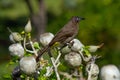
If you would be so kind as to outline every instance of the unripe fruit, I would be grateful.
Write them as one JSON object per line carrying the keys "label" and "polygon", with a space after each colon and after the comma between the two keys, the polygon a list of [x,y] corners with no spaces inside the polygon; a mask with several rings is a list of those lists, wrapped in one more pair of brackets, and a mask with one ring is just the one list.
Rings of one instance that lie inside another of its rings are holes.
{"label": "unripe fruit", "polygon": [[9,50],[11,55],[14,56],[23,57],[24,55],[24,49],[21,44],[17,43],[15,44],[13,44],[9,46]]}
{"label": "unripe fruit", "polygon": [[27,33],[31,32],[32,28],[31,25],[31,21],[29,20],[25,27],[25,32],[27,32]]}
{"label": "unripe fruit", "polygon": [[101,69],[101,73],[100,76],[101,74],[101,79],[104,80],[120,80],[120,72],[118,68],[114,65],[105,65],[107,66],[103,66]]}
{"label": "unripe fruit", "polygon": [[18,32],[12,32],[9,37],[12,42],[18,42],[24,39],[22,37]]}
{"label": "unripe fruit", "polygon": [[20,66],[21,72],[22,70],[25,74],[29,75],[35,73],[37,65],[35,58],[31,56],[27,57],[23,57],[20,61]]}
{"label": "unripe fruit", "polygon": [[71,48],[68,47],[70,46],[65,46],[65,47],[61,49],[62,54],[63,53],[67,53],[71,52]]}
{"label": "unripe fruit", "polygon": [[45,46],[49,44],[54,37],[55,36],[51,33],[43,33],[45,34],[41,34],[40,37],[40,41],[43,46]]}
{"label": "unripe fruit", "polygon": [[82,61],[81,57],[78,53],[74,52],[70,52],[69,54],[66,54],[64,58],[67,63],[73,67],[77,67],[81,65]]}
{"label": "unripe fruit", "polygon": [[91,52],[95,52],[99,49],[97,48],[101,48],[104,44],[104,43],[101,44],[96,46],[94,45],[89,46],[88,50]]}
{"label": "unripe fruit", "polygon": [[12,34],[10,34],[9,37],[10,41],[14,43],[15,43],[15,41]]}

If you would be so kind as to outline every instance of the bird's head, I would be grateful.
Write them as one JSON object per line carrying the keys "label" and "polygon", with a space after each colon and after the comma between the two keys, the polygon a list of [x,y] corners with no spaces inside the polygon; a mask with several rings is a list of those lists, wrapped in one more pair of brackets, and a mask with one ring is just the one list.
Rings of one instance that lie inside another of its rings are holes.
{"label": "bird's head", "polygon": [[85,19],[86,18],[75,16],[73,18],[72,16],[72,21],[75,23],[79,23],[80,21]]}

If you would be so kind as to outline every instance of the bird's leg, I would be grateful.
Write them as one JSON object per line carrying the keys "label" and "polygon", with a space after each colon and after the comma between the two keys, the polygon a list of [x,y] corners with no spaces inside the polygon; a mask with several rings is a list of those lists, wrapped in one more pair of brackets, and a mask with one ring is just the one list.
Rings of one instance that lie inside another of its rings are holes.
{"label": "bird's leg", "polygon": [[75,42],[67,42],[69,43],[65,43],[57,50],[62,51],[60,50],[67,46],[70,48],[71,48],[74,43]]}
{"label": "bird's leg", "polygon": [[73,45],[74,43],[74,42],[73,40],[72,42],[70,42],[67,44],[70,49]]}
{"label": "bird's leg", "polygon": [[60,50],[66,46],[68,45],[68,43],[64,43],[61,47]]}

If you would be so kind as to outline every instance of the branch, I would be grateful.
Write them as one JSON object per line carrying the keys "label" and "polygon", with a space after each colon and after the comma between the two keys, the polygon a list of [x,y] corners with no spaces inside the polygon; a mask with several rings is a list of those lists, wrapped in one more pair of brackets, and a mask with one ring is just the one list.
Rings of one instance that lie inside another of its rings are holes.
{"label": "branch", "polygon": [[56,60],[52,57],[51,56],[51,61],[53,65],[52,67],[48,67],[47,72],[45,75],[46,76],[50,76],[53,71],[53,67],[56,74],[57,80],[60,80],[60,75],[59,77],[58,69],[57,69],[60,64],[59,60],[61,55],[61,54],[62,53],[58,52],[59,53],[56,59]]}
{"label": "branch", "polygon": [[25,0],[26,3],[30,12],[31,17],[33,14],[34,14],[31,2],[29,1],[31,0]]}

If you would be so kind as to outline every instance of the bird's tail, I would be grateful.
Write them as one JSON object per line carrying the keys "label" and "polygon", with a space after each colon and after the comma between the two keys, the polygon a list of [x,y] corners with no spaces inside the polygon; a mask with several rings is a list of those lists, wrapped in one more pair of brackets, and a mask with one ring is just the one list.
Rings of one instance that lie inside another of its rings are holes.
{"label": "bird's tail", "polygon": [[38,56],[36,57],[36,61],[39,61],[39,59],[43,54],[44,52],[48,51],[50,47],[48,46],[50,45],[47,46],[44,48],[38,51]]}

